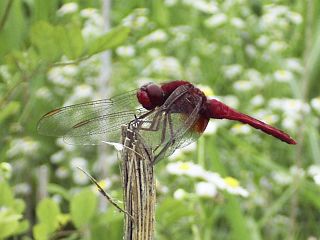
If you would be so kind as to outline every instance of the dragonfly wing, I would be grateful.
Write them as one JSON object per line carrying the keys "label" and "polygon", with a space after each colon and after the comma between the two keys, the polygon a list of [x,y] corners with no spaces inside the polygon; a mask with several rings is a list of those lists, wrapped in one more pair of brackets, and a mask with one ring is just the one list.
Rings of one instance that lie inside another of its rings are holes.
{"label": "dragonfly wing", "polygon": [[131,121],[137,116],[142,114],[147,110],[139,109],[135,110],[137,111],[126,111],[108,114],[98,117],[81,122],[72,127],[64,136],[64,139],[67,143],[81,145],[95,145],[102,144],[106,141],[111,142],[119,142],[121,133],[121,126],[127,124]]}
{"label": "dragonfly wing", "polygon": [[[128,121],[134,118],[135,114],[139,115],[140,110],[137,108],[139,105],[136,96],[136,90],[108,99],[100,100],[63,107],[52,111],[44,115],[39,121],[37,128],[40,134],[51,136],[65,136],[66,142],[84,144],[86,135],[88,138],[88,144],[98,144],[96,137],[92,136],[95,134],[102,135],[112,131]],[[75,141],[70,141],[73,137]],[[109,141],[113,139],[103,139]],[[94,131],[95,126],[97,129]]]}

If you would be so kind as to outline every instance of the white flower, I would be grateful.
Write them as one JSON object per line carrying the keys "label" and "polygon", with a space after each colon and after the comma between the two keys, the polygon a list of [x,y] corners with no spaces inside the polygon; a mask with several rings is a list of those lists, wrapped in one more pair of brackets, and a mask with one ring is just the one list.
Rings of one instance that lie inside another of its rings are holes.
{"label": "white flower", "polygon": [[76,184],[83,185],[87,184],[89,181],[89,177],[81,171],[77,169],[77,171],[76,169],[73,173],[73,180]]}
{"label": "white flower", "polygon": [[69,170],[65,167],[58,167],[55,172],[56,177],[60,179],[64,179],[68,177],[69,175]]}
{"label": "white flower", "polygon": [[165,0],[164,3],[166,6],[170,7],[176,5],[177,1],[178,0]]}
{"label": "white flower", "polygon": [[264,82],[262,78],[262,74],[258,71],[255,69],[252,68],[248,69],[245,73],[245,74],[249,81],[251,81],[254,85],[259,86],[263,86]]}
{"label": "white flower", "polygon": [[307,171],[310,176],[313,176],[320,175],[320,166],[318,165],[313,165],[309,166],[309,167]]}
{"label": "white flower", "polygon": [[6,162],[1,162],[0,165],[0,181],[4,180],[3,179],[3,178],[8,179],[12,176],[12,168],[11,164],[10,164]]}
{"label": "white flower", "polygon": [[174,195],[174,199],[179,200],[180,200],[184,199],[187,195],[188,194],[185,190],[180,188],[181,189],[178,189],[174,192],[173,197]]}
{"label": "white flower", "polygon": [[161,75],[170,77],[181,78],[182,74],[182,68],[179,62],[176,58],[172,57],[160,57],[158,58],[153,60],[143,71],[143,75],[149,76],[153,73]]}
{"label": "white flower", "polygon": [[91,18],[93,16],[98,14],[98,13],[97,9],[93,8],[84,8],[86,9],[82,9],[80,12],[80,16],[84,18]]}
{"label": "white flower", "polygon": [[48,73],[48,78],[52,83],[63,86],[70,86],[73,84],[73,80],[78,72],[79,68],[75,65],[67,65],[65,66],[52,68]]}
{"label": "white flower", "polygon": [[319,185],[320,185],[320,175],[315,175],[313,178],[316,184]]}
{"label": "white flower", "polygon": [[286,20],[283,18],[289,13],[289,9],[287,6],[277,5],[270,5],[265,8],[265,13],[262,17],[262,22],[265,27],[266,28],[270,28],[276,26],[284,27],[285,24],[287,24]]}
{"label": "white flower", "polygon": [[10,158],[11,158],[17,157],[21,155],[32,156],[30,157],[34,156],[37,151],[38,151],[40,144],[34,140],[28,137],[24,137],[26,138],[19,138],[12,140],[11,144],[10,142],[10,147],[7,152],[7,156]]}
{"label": "white flower", "polygon": [[305,176],[305,172],[304,169],[300,168],[296,166],[292,166],[291,168],[290,166],[290,173],[294,176],[292,177],[297,177],[301,178]]}
{"label": "white flower", "polygon": [[61,16],[68,14],[75,13],[78,9],[78,4],[75,2],[69,2],[71,3],[67,3],[63,5],[62,6],[58,11],[58,15]]}
{"label": "white flower", "polygon": [[289,82],[293,80],[294,80],[294,76],[293,73],[287,70],[278,70],[274,73],[274,77],[276,81],[281,82]]}
{"label": "white flower", "polygon": [[279,119],[279,118],[275,113],[274,115],[271,111],[265,110],[260,110],[254,114],[255,118],[259,119],[269,124],[273,124],[277,122]]}
{"label": "white flower", "polygon": [[282,122],[282,125],[285,129],[292,130],[292,131],[297,129],[297,122],[294,118],[290,117],[285,117]]}
{"label": "white flower", "polygon": [[224,177],[225,187],[224,191],[225,190],[229,193],[235,195],[239,195],[243,197],[247,197],[249,196],[249,192],[238,184],[240,183],[235,179],[231,177],[226,177],[225,179]]}
{"label": "white flower", "polygon": [[229,65],[224,67],[223,69],[224,75],[226,78],[231,79],[236,77],[242,73],[243,69],[242,65],[238,64],[232,64],[234,65]]}
{"label": "white flower", "polygon": [[96,38],[104,33],[103,31],[103,27],[102,26],[98,26],[94,25],[91,23],[85,23],[84,26],[81,31],[83,36],[85,40],[89,41]]}
{"label": "white flower", "polygon": [[149,45],[147,44],[158,42],[164,42],[168,39],[168,35],[167,34],[164,30],[159,29],[155,31],[144,37],[140,40],[139,40],[138,44],[142,46]]}
{"label": "white flower", "polygon": [[302,118],[303,114],[305,114],[310,112],[310,106],[306,103],[298,99],[291,99],[285,98],[279,99],[275,98],[270,100],[269,105],[271,109],[278,109],[284,112],[285,116],[296,120]]}
{"label": "white flower", "polygon": [[283,51],[287,49],[287,44],[285,42],[281,41],[274,41],[270,44],[269,49],[270,51],[276,53],[282,52]]}
{"label": "white flower", "polygon": [[248,91],[252,89],[253,88],[253,84],[249,81],[243,80],[238,80],[240,81],[236,81],[233,85],[233,88],[238,91]]}
{"label": "white flower", "polygon": [[1,75],[4,80],[8,80],[12,78],[10,73],[9,68],[7,65],[0,65],[0,77]]}
{"label": "white flower", "polygon": [[311,101],[311,105],[313,109],[317,111],[319,114],[320,112],[320,97],[316,97],[318,98],[313,98]]}
{"label": "white flower", "polygon": [[215,2],[209,1],[211,2],[207,2],[202,0],[196,0],[198,1],[193,1],[193,7],[197,9],[202,12],[212,14],[218,12],[218,8]]}
{"label": "white flower", "polygon": [[85,99],[92,99],[93,95],[93,90],[91,86],[90,85],[82,84],[75,87],[73,93],[64,104],[65,106],[70,105],[76,103]]}
{"label": "white flower", "polygon": [[130,27],[132,29],[140,29],[144,27],[148,21],[148,18],[145,16],[148,14],[149,10],[145,8],[140,8],[136,9],[129,15],[123,19],[123,25],[126,26]]}
{"label": "white flower", "polygon": [[250,100],[250,104],[254,106],[262,106],[264,102],[264,99],[262,95],[257,95]]}
{"label": "white flower", "polygon": [[36,92],[36,96],[41,99],[47,100],[51,100],[52,99],[52,95],[48,88],[46,87],[43,87],[39,88]]}
{"label": "white flower", "polygon": [[195,187],[195,191],[198,196],[205,197],[215,197],[217,194],[217,189],[215,185],[211,183],[207,182],[198,182]]}
{"label": "white flower", "polygon": [[51,154],[50,161],[55,164],[59,163],[64,160],[66,156],[65,157],[65,152],[62,150],[61,150],[57,152],[52,155]]}
{"label": "white flower", "polygon": [[206,135],[211,135],[216,133],[218,126],[217,121],[212,120],[210,121],[209,122],[203,134]]}
{"label": "white flower", "polygon": [[174,27],[170,28],[170,31],[173,36],[172,40],[170,40],[169,45],[171,48],[174,47],[180,46],[182,44],[190,40],[190,32],[188,28],[185,28],[185,26],[177,26],[179,27]]}
{"label": "white flower", "polygon": [[287,13],[287,16],[291,22],[297,25],[301,24],[303,21],[303,20],[302,16],[298,13],[290,11],[290,12]]}
{"label": "white flower", "polygon": [[245,124],[242,124],[238,123],[234,125],[231,129],[231,131],[235,134],[247,134],[251,132],[251,130],[250,126],[249,126]]}
{"label": "white flower", "polygon": [[150,56],[152,58],[156,58],[161,56],[161,51],[159,49],[155,48],[150,48],[150,50],[149,48],[147,52],[148,56]]}
{"label": "white flower", "polygon": [[232,47],[228,45],[224,45],[223,47],[222,45],[221,51],[224,55],[229,56],[233,53],[233,48]]}
{"label": "white flower", "polygon": [[76,167],[79,167],[85,170],[87,167],[88,161],[86,159],[79,157],[73,157],[75,158],[71,159],[70,163],[70,167],[76,171],[77,172],[82,172]]}
{"label": "white flower", "polygon": [[217,13],[219,14],[216,14],[206,20],[204,24],[208,27],[217,27],[223,25],[226,21],[227,23],[227,17],[226,15],[222,13]]}
{"label": "white flower", "polygon": [[219,174],[214,172],[206,171],[202,176],[202,178],[208,182],[213,184],[219,189],[223,189],[225,188],[225,184],[224,180]]}
{"label": "white flower", "polygon": [[246,44],[245,51],[247,54],[249,56],[253,58],[254,57],[257,55],[257,51],[254,45],[250,44],[248,44],[247,46]]}
{"label": "white flower", "polygon": [[243,29],[245,26],[245,22],[240,18],[232,18],[231,20],[231,24],[235,27],[239,29]]}
{"label": "white flower", "polygon": [[116,52],[119,56],[124,57],[133,57],[135,54],[135,48],[132,46],[120,46],[122,47],[118,47],[116,50]]}
{"label": "white flower", "polygon": [[264,47],[267,46],[268,42],[269,44],[269,40],[268,36],[264,35],[261,35],[256,41],[256,45],[260,47]]}
{"label": "white flower", "polygon": [[169,163],[166,168],[167,168],[167,170],[170,174],[181,175],[186,175],[192,177],[202,177],[205,171],[200,165],[195,164],[191,162],[175,162],[173,163]]}
{"label": "white flower", "polygon": [[232,95],[229,95],[225,96],[221,96],[216,98],[219,100],[220,100],[227,105],[231,107],[236,109],[239,105],[239,101],[237,97]]}
{"label": "white flower", "polygon": [[285,60],[285,64],[288,70],[293,71],[298,73],[302,73],[304,71],[304,67],[302,65],[300,60],[295,58],[289,58]]}
{"label": "white flower", "polygon": [[283,186],[285,186],[291,184],[293,179],[291,175],[287,173],[279,171],[275,172],[273,172],[272,175],[272,179],[273,177],[274,181]]}
{"label": "white flower", "polygon": [[318,165],[311,165],[308,169],[307,171],[308,173],[313,179],[317,185],[320,185],[320,166]]}
{"label": "white flower", "polygon": [[14,189],[16,194],[29,195],[31,192],[31,188],[30,184],[26,183],[19,183],[21,184],[17,184]]}

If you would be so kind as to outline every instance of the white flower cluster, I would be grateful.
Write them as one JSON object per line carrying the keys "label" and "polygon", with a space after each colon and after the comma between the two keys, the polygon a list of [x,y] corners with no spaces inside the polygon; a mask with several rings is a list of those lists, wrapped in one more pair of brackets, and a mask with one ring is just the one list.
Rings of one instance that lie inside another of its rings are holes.
{"label": "white flower cluster", "polygon": [[320,186],[320,166],[318,165],[311,165],[308,169],[307,173],[308,171],[308,173],[313,179],[316,184]]}
{"label": "white flower cluster", "polygon": [[310,112],[310,106],[306,103],[298,99],[291,99],[285,98],[277,99],[279,98],[274,98],[269,101],[269,105],[270,109],[275,110],[279,110],[283,113],[284,117],[283,121],[282,122],[283,127],[287,129],[294,130],[297,128],[297,124],[303,120],[303,116],[304,116]]}
{"label": "white flower cluster", "polygon": [[191,162],[175,162],[167,164],[167,170],[170,174],[179,175],[183,175],[198,179],[202,179],[202,181],[198,182],[195,187],[196,188],[196,192],[199,196],[212,197],[216,196],[217,190],[221,190],[234,195],[239,195],[246,198],[249,194],[247,190],[240,186],[238,181],[231,177],[222,178],[218,173],[216,173],[204,170],[200,165],[195,164]]}
{"label": "white flower cluster", "polygon": [[182,77],[182,67],[177,59],[173,57],[160,57],[155,59],[143,70],[142,74],[145,76],[149,76],[154,74],[179,79]]}
{"label": "white flower cluster", "polygon": [[138,8],[140,9],[135,9],[132,13],[123,19],[123,25],[124,25],[136,30],[143,28],[148,22],[148,20],[147,16],[149,12],[149,10],[145,8]]}
{"label": "white flower cluster", "polygon": [[23,156],[28,156],[30,157],[35,155],[35,154],[38,150],[40,146],[39,142],[36,141],[29,137],[24,137],[26,138],[18,138],[11,141],[10,147],[7,152],[7,156],[10,158],[18,157]]}
{"label": "white flower cluster", "polygon": [[59,15],[57,16],[62,16],[70,14],[77,12],[79,7],[77,3],[75,2],[71,2],[67,3],[61,6],[57,13]]}
{"label": "white flower cluster", "polygon": [[56,85],[61,86],[67,86],[65,87],[71,86],[73,85],[75,77],[78,73],[79,69],[76,65],[65,65],[67,66],[55,67],[50,69],[48,73],[48,77],[49,81]]}
{"label": "white flower cluster", "polygon": [[105,32],[104,29],[104,22],[103,18],[101,14],[97,9],[91,8],[85,8],[87,9],[82,9],[80,12],[80,16],[84,19],[85,19],[84,25],[82,29],[82,34],[85,40],[88,41],[101,35]]}
{"label": "white flower cluster", "polygon": [[163,42],[167,41],[168,40],[168,36],[166,32],[164,30],[160,29],[159,29],[152,32],[148,35],[144,37],[140,40],[139,39],[138,44],[141,46],[145,46],[152,43]]}

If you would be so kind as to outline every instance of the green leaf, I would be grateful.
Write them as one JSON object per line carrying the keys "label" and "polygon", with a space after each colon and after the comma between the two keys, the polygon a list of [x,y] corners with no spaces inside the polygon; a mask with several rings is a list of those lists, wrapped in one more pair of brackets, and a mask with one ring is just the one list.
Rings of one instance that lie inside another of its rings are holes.
{"label": "green leaf", "polygon": [[20,108],[20,103],[15,101],[13,101],[9,103],[8,102],[8,106],[7,104],[2,110],[1,108],[0,117],[0,123],[2,123],[5,119],[18,112]]}
{"label": "green leaf", "polygon": [[48,232],[51,233],[55,231],[58,228],[59,224],[59,219],[60,211],[59,207],[56,202],[48,198],[46,198],[41,201],[37,207],[36,213],[40,223],[46,226]]}
{"label": "green leaf", "polygon": [[87,44],[87,53],[89,56],[92,55],[102,52],[106,50],[114,48],[122,44],[127,39],[130,32],[130,28],[123,26],[119,26],[115,28],[114,28],[108,32],[102,35],[91,41]]}
{"label": "green leaf", "polygon": [[64,54],[70,59],[75,59],[79,57],[83,53],[84,47],[84,40],[82,36],[80,27],[72,25],[70,25],[65,27],[63,26],[58,26],[57,29],[57,37],[58,41],[63,53]]}
{"label": "green leaf", "polygon": [[4,181],[0,182],[0,193],[1,191],[0,198],[0,206],[12,206],[13,200],[14,202],[14,197],[9,185]]}
{"label": "green leaf", "polygon": [[227,200],[225,208],[226,212],[226,215],[231,226],[232,231],[231,235],[231,239],[253,239],[250,237],[251,233],[247,227],[247,222],[245,217],[242,212],[240,205],[236,197],[229,194],[225,194]]}
{"label": "green leaf", "polygon": [[40,55],[40,56],[44,58],[44,60],[54,61],[58,59],[61,55],[62,54],[59,46],[59,42],[56,36],[57,36],[56,27],[53,26],[47,22],[41,21],[34,24],[31,29],[31,41],[38,51]]}
{"label": "green leaf", "polygon": [[71,218],[76,227],[79,229],[88,224],[93,216],[94,214],[97,202],[97,199],[95,195],[89,189],[85,189],[73,197],[71,201],[71,208],[70,212],[71,214]]}
{"label": "green leaf", "polygon": [[41,223],[42,224],[37,224],[33,229],[33,235],[36,240],[44,240],[49,239],[49,235],[48,230],[46,225]]}
{"label": "green leaf", "polygon": [[68,191],[64,188],[61,186],[57,184],[51,183],[48,184],[48,189],[49,193],[53,194],[57,194],[62,196],[65,199],[69,201],[70,199],[70,195]]}
{"label": "green leaf", "polygon": [[22,216],[21,214],[16,214],[13,209],[7,208],[5,209],[0,210],[0,239],[3,239],[14,234],[18,228],[19,224],[19,220],[23,217]]}
{"label": "green leaf", "polygon": [[163,27],[168,25],[169,23],[169,14],[167,6],[163,3],[165,2],[161,0],[156,0],[152,1],[152,13],[151,15],[155,21],[156,22]]}

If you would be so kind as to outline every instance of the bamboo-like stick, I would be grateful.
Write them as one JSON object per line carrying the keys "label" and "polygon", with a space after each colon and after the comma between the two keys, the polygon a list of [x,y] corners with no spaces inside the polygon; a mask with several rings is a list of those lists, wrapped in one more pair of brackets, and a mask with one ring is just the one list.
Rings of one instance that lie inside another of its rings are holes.
{"label": "bamboo-like stick", "polygon": [[154,235],[155,215],[156,192],[155,191],[155,181],[153,167],[153,162],[154,158],[152,152],[143,142],[138,136],[136,132],[125,125],[122,129],[122,142],[125,147],[122,152],[122,176],[124,192],[124,210],[128,212],[131,215],[125,214],[124,227],[124,240],[152,240]]}

